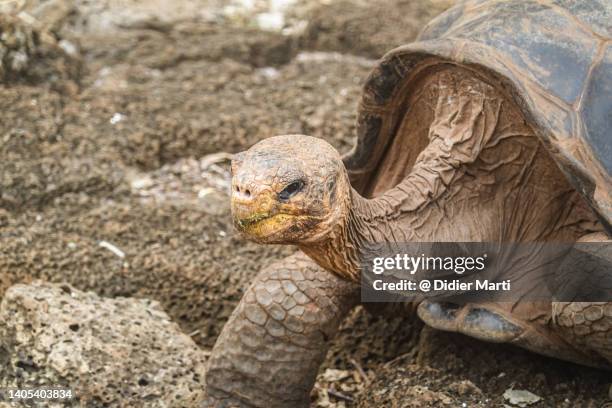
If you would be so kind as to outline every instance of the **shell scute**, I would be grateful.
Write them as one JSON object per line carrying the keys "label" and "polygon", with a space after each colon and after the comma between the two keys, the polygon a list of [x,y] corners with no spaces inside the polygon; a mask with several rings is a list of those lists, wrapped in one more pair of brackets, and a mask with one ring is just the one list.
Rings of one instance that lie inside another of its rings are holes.
{"label": "shell scute", "polygon": [[606,49],[602,60],[594,67],[581,104],[581,111],[583,119],[587,132],[587,138],[592,147],[593,153],[604,166],[609,176],[612,176],[612,143],[610,143],[610,127],[612,123],[612,78],[610,74],[612,71],[612,43]]}

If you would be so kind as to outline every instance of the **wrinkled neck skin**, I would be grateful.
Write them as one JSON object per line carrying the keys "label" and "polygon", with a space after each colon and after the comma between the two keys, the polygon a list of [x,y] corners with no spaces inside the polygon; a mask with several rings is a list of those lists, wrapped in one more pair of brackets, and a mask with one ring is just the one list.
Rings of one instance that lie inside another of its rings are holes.
{"label": "wrinkled neck skin", "polygon": [[[417,239],[415,235],[406,230],[405,225],[411,219],[417,220],[419,216],[419,210],[401,212],[402,226],[398,221],[400,213],[396,206],[391,203],[385,195],[374,199],[368,199],[363,197],[352,187],[347,195],[346,211],[341,219],[332,228],[329,234],[319,241],[300,244],[299,248],[318,264],[322,267],[350,281],[359,282],[363,255],[369,243],[402,242],[409,242]],[[418,239],[424,239],[420,235]]]}

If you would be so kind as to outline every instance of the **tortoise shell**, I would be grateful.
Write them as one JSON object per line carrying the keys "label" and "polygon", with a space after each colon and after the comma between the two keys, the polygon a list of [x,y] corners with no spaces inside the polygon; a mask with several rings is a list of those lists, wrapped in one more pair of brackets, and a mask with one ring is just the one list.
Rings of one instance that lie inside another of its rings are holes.
{"label": "tortoise shell", "polygon": [[421,66],[434,60],[476,68],[496,77],[514,101],[570,182],[586,199],[609,233],[612,233],[612,137],[609,129],[612,125],[612,3],[608,0],[518,0],[509,2],[496,0],[473,0],[459,3],[429,23],[422,32],[416,42],[396,48],[385,55],[367,78],[358,114],[357,143],[344,160],[354,187],[363,194],[368,195],[368,184],[395,134],[399,117],[396,105],[391,103],[395,95],[407,88],[400,86]]}

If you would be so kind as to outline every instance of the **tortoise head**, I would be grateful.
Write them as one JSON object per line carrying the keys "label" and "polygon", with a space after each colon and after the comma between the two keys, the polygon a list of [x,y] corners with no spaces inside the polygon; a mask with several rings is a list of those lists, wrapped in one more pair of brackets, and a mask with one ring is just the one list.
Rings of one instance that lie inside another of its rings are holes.
{"label": "tortoise head", "polygon": [[347,174],[339,154],[331,145],[321,139],[300,135],[284,135],[265,139],[244,152],[236,154],[232,161],[232,187],[231,206],[234,225],[248,239],[262,243],[288,243],[292,244],[316,242],[326,236],[334,226],[344,219],[348,211],[349,183]]}

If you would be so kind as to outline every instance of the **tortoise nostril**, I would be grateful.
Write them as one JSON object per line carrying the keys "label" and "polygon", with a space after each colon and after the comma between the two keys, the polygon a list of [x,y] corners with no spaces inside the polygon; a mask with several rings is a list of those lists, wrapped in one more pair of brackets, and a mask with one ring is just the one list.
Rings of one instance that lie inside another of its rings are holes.
{"label": "tortoise nostril", "polygon": [[237,197],[240,197],[244,199],[247,198],[251,198],[252,194],[250,188],[245,187],[244,184],[243,186],[237,184],[233,186],[233,190]]}

